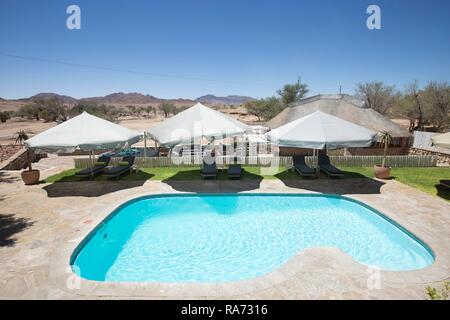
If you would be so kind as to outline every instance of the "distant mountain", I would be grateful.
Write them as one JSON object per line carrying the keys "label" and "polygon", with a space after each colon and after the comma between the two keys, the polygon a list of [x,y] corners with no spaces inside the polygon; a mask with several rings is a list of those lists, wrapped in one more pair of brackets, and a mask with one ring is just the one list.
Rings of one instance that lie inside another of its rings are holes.
{"label": "distant mountain", "polygon": [[208,94],[195,99],[195,101],[208,104],[221,105],[240,105],[254,98],[246,96],[231,95],[224,97],[220,97],[210,94]]}
{"label": "distant mountain", "polygon": [[66,104],[73,104],[77,102],[77,99],[74,98],[69,96],[56,94],[54,93],[40,93],[38,94],[37,94],[28,98],[23,99],[19,99],[19,100],[24,101],[30,101],[38,99],[45,99],[56,98]]}
{"label": "distant mountain", "polygon": [[132,105],[157,105],[165,101],[173,103],[176,107],[187,106],[191,106],[197,102],[200,102],[209,105],[240,105],[253,98],[245,96],[230,95],[225,97],[218,97],[210,94],[208,95],[202,96],[194,100],[182,98],[168,99],[163,99],[150,95],[146,95],[139,93],[128,93],[118,92],[103,96],[83,98],[77,99],[73,97],[51,93],[39,93],[28,98],[24,98],[15,100],[0,99],[2,103],[12,107],[18,105],[23,105],[36,99],[43,99],[56,98],[68,105],[73,105],[80,102],[95,102],[99,104],[115,105],[119,106]]}
{"label": "distant mountain", "polygon": [[98,103],[109,104],[131,105],[138,104],[152,104],[159,103],[163,100],[150,95],[145,95],[138,93],[128,93],[118,92],[120,93],[115,93],[107,95],[103,97],[95,97],[79,99],[79,101],[94,101]]}

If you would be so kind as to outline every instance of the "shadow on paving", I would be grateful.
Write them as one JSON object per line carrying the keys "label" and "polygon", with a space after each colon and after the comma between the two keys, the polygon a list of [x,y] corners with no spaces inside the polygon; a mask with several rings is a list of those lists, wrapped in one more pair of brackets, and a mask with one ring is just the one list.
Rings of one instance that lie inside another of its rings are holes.
{"label": "shadow on paving", "polygon": [[[175,190],[182,192],[207,193],[233,193],[253,190],[258,189],[263,178],[262,176],[250,173],[243,169],[243,173],[241,179],[229,179],[227,176],[226,171],[219,171],[217,179],[200,179],[200,169],[194,169],[192,170],[180,172],[162,181],[170,186]],[[199,181],[192,181],[194,176]]]}
{"label": "shadow on paving", "polygon": [[435,185],[437,192],[437,196],[438,196],[443,199],[450,201],[450,189],[447,188],[439,184],[437,185]]}
{"label": "shadow on paving", "polygon": [[20,180],[20,178],[15,176],[13,176],[7,172],[3,171],[0,171],[0,183],[12,183]]}
{"label": "shadow on paving", "polygon": [[[12,246],[16,243],[16,239],[13,237],[18,233],[19,233],[33,225],[33,222],[30,221],[30,219],[17,217],[13,214],[0,214],[0,247]],[[0,198],[0,202],[4,199]]]}
{"label": "shadow on paving", "polygon": [[82,197],[95,197],[127,189],[129,189],[141,186],[154,175],[142,172],[139,172],[139,176],[127,176],[122,177],[124,178],[94,181],[90,180],[74,181],[64,181],[63,179],[57,182],[44,186],[43,188],[47,193],[48,197],[52,198],[61,197],[69,197],[73,196]]}
{"label": "shadow on paving", "polygon": [[298,179],[292,179],[292,176],[286,176],[285,171],[276,175],[287,187],[308,190],[328,194],[380,194],[381,188],[385,183],[365,176],[354,172],[348,172],[344,171],[344,178],[328,178],[322,174],[319,175],[319,179],[305,179],[298,175]]}

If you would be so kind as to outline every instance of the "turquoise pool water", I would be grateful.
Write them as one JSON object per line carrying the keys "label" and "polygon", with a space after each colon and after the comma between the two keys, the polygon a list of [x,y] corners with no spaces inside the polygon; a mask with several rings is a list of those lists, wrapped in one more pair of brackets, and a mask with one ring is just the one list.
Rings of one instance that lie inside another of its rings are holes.
{"label": "turquoise pool water", "polygon": [[231,281],[252,278],[272,271],[306,248],[315,247],[337,247],[362,264],[375,266],[385,270],[410,270],[423,268],[433,263],[434,258],[429,249],[406,230],[391,222],[369,207],[339,196],[311,195],[261,195],[255,194],[223,195],[187,195],[151,196],[134,200],[121,206],[84,241],[74,253],[71,263],[74,271],[84,278],[92,280],[118,282],[186,282],[190,281],[205,282]]}

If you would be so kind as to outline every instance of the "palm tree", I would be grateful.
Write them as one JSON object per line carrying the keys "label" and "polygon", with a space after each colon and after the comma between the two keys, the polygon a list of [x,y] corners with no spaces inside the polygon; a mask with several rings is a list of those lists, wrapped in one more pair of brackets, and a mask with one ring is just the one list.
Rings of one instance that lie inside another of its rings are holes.
{"label": "palm tree", "polygon": [[[18,144],[23,145],[24,141],[28,140],[30,138],[25,130],[20,130],[16,132],[14,136],[15,138],[15,144]],[[31,171],[32,171],[31,159],[30,150],[27,150],[28,164],[28,170]]]}
{"label": "palm tree", "polygon": [[379,134],[379,139],[380,143],[384,144],[384,150],[382,163],[382,167],[385,167],[386,158],[387,154],[388,147],[392,139],[392,137],[389,132],[385,131],[381,131]]}
{"label": "palm tree", "polygon": [[24,130],[20,130],[16,132],[14,136],[15,138],[15,144],[19,144],[23,145],[23,142],[29,139],[29,137],[26,131]]}

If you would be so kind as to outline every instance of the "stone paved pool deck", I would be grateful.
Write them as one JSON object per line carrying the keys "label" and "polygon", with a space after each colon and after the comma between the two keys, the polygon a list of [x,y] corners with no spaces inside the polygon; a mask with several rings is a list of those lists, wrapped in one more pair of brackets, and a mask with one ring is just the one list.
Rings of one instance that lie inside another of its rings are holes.
{"label": "stone paved pool deck", "polygon": [[[0,195],[0,242],[0,299],[222,299],[426,299],[425,289],[427,285],[439,286],[443,280],[450,279],[450,203],[392,180],[384,181],[369,179],[314,180],[283,181],[279,180],[245,181],[183,181],[167,183],[159,181],[134,182],[116,181],[100,182],[90,181],[24,186],[20,179],[20,174],[1,172]],[[372,288],[374,271],[359,263],[337,248],[312,248],[299,253],[280,268],[266,275],[250,280],[234,282],[204,284],[188,283],[109,283],[84,280],[72,273],[69,267],[69,260],[73,251],[89,232],[121,203],[139,196],[177,192],[318,193],[341,194],[363,202],[380,211],[413,233],[433,250],[436,257],[434,264],[421,270],[398,272],[380,271],[380,288]],[[54,172],[47,170],[47,175]]]}

